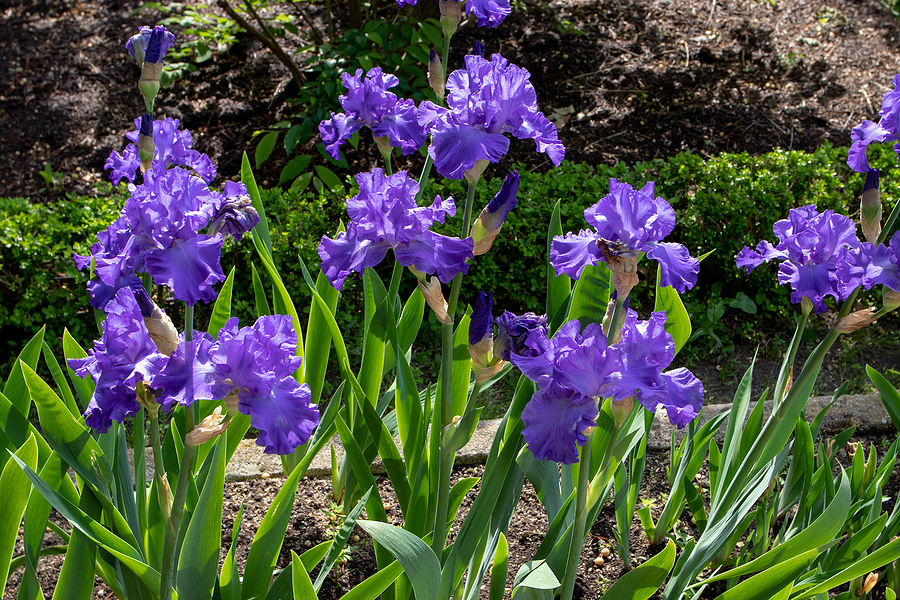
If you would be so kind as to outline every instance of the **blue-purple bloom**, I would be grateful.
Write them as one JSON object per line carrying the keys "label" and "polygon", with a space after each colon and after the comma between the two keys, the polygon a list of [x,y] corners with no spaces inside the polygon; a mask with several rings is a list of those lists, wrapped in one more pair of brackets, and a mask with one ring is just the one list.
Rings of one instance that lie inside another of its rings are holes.
{"label": "blue-purple bloom", "polygon": [[648,257],[660,263],[662,286],[672,286],[680,293],[695,286],[699,269],[699,260],[690,256],[688,249],[682,244],[662,241],[675,227],[675,211],[665,199],[655,196],[655,183],[649,182],[638,192],[626,183],[619,183],[614,177],[610,182],[610,193],[594,205],[584,211],[585,220],[596,230],[582,230],[579,234],[569,233],[565,236],[558,236],[552,241],[550,261],[558,277],[564,273],[575,280],[579,278],[585,266],[593,265],[600,261],[609,262],[611,254],[645,252]]}
{"label": "blue-purple bloom", "polygon": [[145,381],[149,381],[163,356],[159,354],[143,321],[142,314],[131,288],[125,287],[116,292],[114,298],[105,305],[107,316],[102,325],[103,331],[101,339],[96,340],[87,357],[80,359],[69,359],[68,364],[79,377],[91,376],[96,386],[85,413],[86,425],[100,432],[105,432],[113,421],[121,422],[126,416],[133,415],[140,407],[135,389]]}
{"label": "blue-purple bloom", "polygon": [[[199,299],[208,302],[217,298],[213,285],[226,279],[220,265],[222,236],[201,234],[217,207],[222,203],[221,194],[210,191],[204,182],[179,167],[165,171],[154,170],[145,172],[146,182],[134,189],[120,216],[106,231],[98,233],[98,241],[91,248],[95,274],[105,286],[116,288],[126,285],[129,277],[141,272],[150,273],[155,283],[172,288],[175,298],[194,305]],[[75,256],[80,269],[90,265],[90,257]],[[96,307],[101,300],[91,301]]]}
{"label": "blue-purple bloom", "polygon": [[323,236],[318,250],[322,263],[321,268],[335,289],[341,289],[344,279],[352,272],[362,273],[365,268],[374,266],[381,262],[389,249],[393,249],[396,259],[404,266],[410,266],[423,273],[436,274],[442,283],[448,283],[457,273],[466,273],[470,267],[466,261],[473,258],[473,243],[471,238],[461,239],[444,236],[433,232],[429,229],[435,221],[442,223],[446,215],[454,216],[456,208],[451,198],[442,201],[438,195],[431,207],[418,207],[415,198],[420,186],[403,171],[386,177],[381,169],[375,168],[370,172],[357,175],[360,193],[347,201],[348,213],[351,219],[346,230],[333,239]]}
{"label": "blue-purple bloom", "polygon": [[565,150],[559,139],[555,125],[538,110],[536,94],[528,71],[511,64],[498,53],[489,61],[479,56],[469,55],[465,57],[466,69],[453,72],[447,81],[447,109],[425,100],[419,107],[419,122],[432,133],[432,141],[428,150],[439,173],[445,177],[459,179],[481,159],[496,163],[509,149],[509,140],[505,134],[509,133],[520,139],[533,139],[539,152],[546,152],[555,166],[564,159]]}
{"label": "blue-purple bloom", "polygon": [[[155,150],[153,159],[154,169],[163,169],[176,165],[192,169],[209,184],[216,176],[216,169],[209,156],[191,148],[193,141],[189,131],[178,129],[180,123],[178,119],[168,118],[152,122],[152,137]],[[123,178],[130,182],[134,182],[141,160],[137,144],[141,135],[147,136],[147,124],[139,117],[135,122],[136,130],[129,132],[125,137],[133,143],[126,146],[122,154],[113,151],[108,158],[104,168],[111,170],[110,179],[116,186]]]}
{"label": "blue-purple bloom", "polygon": [[292,376],[303,360],[296,355],[297,336],[289,316],[277,315],[261,317],[252,327],[240,328],[237,318],[230,318],[220,331],[216,340],[207,334],[198,332],[194,340],[181,344],[162,370],[153,379],[152,386],[160,392],[160,401],[165,411],[176,403],[189,406],[196,400],[222,400],[236,394],[240,412],[251,416],[251,426],[262,430],[256,444],[265,447],[265,453],[289,454],[307,441],[319,421],[318,408],[310,403],[311,393],[308,385],[298,383]]}
{"label": "blue-purple bloom", "polygon": [[859,248],[860,244],[856,232],[856,225],[847,217],[830,210],[820,214],[813,205],[790,209],[789,218],[775,223],[773,230],[780,242],[775,246],[763,239],[754,251],[745,246],[736,257],[738,267],[744,267],[748,273],[763,263],[773,259],[782,260],[778,273],[779,284],[790,284],[792,289],[791,302],[799,303],[805,296],[811,301],[817,314],[827,311],[823,298],[828,295],[840,300],[849,282],[839,275],[838,265],[847,249]]}
{"label": "blue-purple bloom", "polygon": [[510,0],[466,0],[466,14],[475,16],[477,20],[477,26],[492,28],[499,26],[511,12]]}
{"label": "blue-purple bloom", "polygon": [[900,292],[900,231],[894,233],[888,245],[863,242],[857,247],[844,252],[837,268],[837,277],[841,287],[841,297],[847,299],[857,287],[862,286],[867,290],[876,285],[883,285],[896,292]]}
{"label": "blue-purple bloom", "polygon": [[895,142],[895,150],[900,154],[900,73],[893,78],[894,90],[884,93],[880,114],[881,118],[878,123],[869,120],[865,120],[851,131],[852,144],[848,156],[848,164],[851,169],[860,172],[869,172],[871,168],[868,162],[866,152],[868,145],[875,142]]}
{"label": "blue-purple bloom", "polygon": [[538,390],[523,411],[522,417],[525,427],[522,434],[535,458],[571,464],[578,461],[578,446],[586,442],[585,430],[596,425],[599,399],[606,398],[621,402],[632,396],[653,412],[664,405],[671,422],[681,428],[698,414],[703,402],[703,388],[701,382],[684,368],[662,373],[674,358],[674,340],[664,329],[666,317],[664,312],[653,313],[649,321],[639,322],[634,311],[629,310],[623,327],[622,340],[611,347],[600,325],[590,324],[582,330],[578,320],[567,322],[552,339],[545,342],[544,352],[530,356],[512,354],[512,361],[526,376],[537,384]]}
{"label": "blue-purple bloom", "polygon": [[340,156],[340,147],[364,126],[368,125],[376,137],[385,136],[392,147],[400,147],[404,155],[414,152],[424,143],[426,136],[424,129],[417,121],[415,102],[411,100],[399,100],[395,94],[386,90],[399,84],[399,79],[391,74],[384,74],[378,66],[368,72],[363,80],[363,70],[359,68],[354,76],[344,72],[341,78],[348,94],[339,96],[339,100],[346,113],[332,114],[331,118],[320,123],[319,130],[327,151],[336,161]]}
{"label": "blue-purple bloom", "polygon": [[514,356],[534,357],[544,353],[547,349],[548,329],[547,316],[529,312],[520,316],[505,310],[502,315],[495,320],[498,326],[498,332],[494,345],[494,354],[506,361],[511,361]]}

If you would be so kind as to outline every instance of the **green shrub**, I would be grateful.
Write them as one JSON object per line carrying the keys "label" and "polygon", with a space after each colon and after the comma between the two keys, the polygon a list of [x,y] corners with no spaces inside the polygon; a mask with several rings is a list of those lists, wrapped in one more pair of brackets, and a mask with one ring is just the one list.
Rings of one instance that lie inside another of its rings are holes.
{"label": "green shrub", "polygon": [[[812,203],[852,215],[857,212],[863,177],[845,166],[846,150],[825,145],[813,153],[777,151],[756,157],[745,154],[724,154],[705,160],[691,153],[640,163],[631,168],[622,163],[612,166],[565,163],[547,173],[531,173],[520,165],[521,182],[518,208],[511,214],[490,253],[478,258],[464,281],[461,303],[472,303],[478,289],[493,291],[496,309],[542,311],[546,278],[546,228],[555,203],[560,202],[563,231],[577,231],[587,226],[582,211],[607,194],[611,176],[640,188],[647,181],[656,181],[656,193],[672,202],[680,222],[668,239],[686,244],[695,256],[716,249],[703,263],[697,288],[685,296],[697,327],[715,327],[729,306],[747,306],[744,295],[757,306],[756,320],[744,320],[745,326],[785,319],[788,290],[777,286],[774,264],[761,267],[748,276],[736,269],[733,256],[745,245],[754,245],[761,239],[775,240],[771,228],[790,208]],[[33,204],[22,198],[0,199],[0,331],[5,346],[0,347],[0,366],[6,372],[16,350],[45,322],[51,339],[58,339],[65,326],[81,344],[89,346],[97,331],[84,286],[86,275],[75,271],[72,252],[87,253],[96,233],[113,221],[125,199],[119,192],[95,197],[74,198],[55,205]],[[333,235],[341,219],[347,220],[344,201],[349,192],[274,189],[262,192],[267,214],[273,225],[273,250],[299,311],[309,306],[298,257],[312,270],[318,266],[317,246],[322,235]],[[236,316],[246,323],[256,315],[248,262],[256,263],[255,252],[248,240],[238,244],[230,241],[224,245],[222,263],[226,274],[234,264],[246,281],[237,282],[233,304]],[[892,148],[870,148],[871,163],[883,169],[882,196],[890,207],[900,195],[900,174]],[[360,307],[361,290],[356,276],[345,281],[341,327],[351,348],[356,334],[353,307]],[[440,179],[426,190],[426,197],[453,195],[459,205],[466,195],[463,182]],[[498,190],[503,178],[497,176],[481,184],[474,209],[476,215]],[[443,227],[442,234],[459,235],[458,218]],[[656,269],[646,260],[642,277],[653,279]],[[177,305],[166,306],[178,323]],[[200,307],[198,323],[205,323],[204,307]],[[644,308],[640,294],[632,305]],[[734,335],[733,329],[723,326],[723,333]],[[389,266],[382,266],[384,277],[389,277]],[[721,304],[720,309],[709,312],[705,308]]]}

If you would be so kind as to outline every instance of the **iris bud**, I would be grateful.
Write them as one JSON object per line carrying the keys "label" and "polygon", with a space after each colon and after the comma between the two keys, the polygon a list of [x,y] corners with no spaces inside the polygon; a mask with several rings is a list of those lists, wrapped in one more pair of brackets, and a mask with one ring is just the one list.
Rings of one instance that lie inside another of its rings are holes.
{"label": "iris bud", "polygon": [[471,233],[474,244],[473,254],[477,256],[485,254],[490,248],[494,240],[499,233],[509,213],[516,205],[520,178],[516,170],[506,177],[500,189],[493,199],[482,211],[480,215],[473,225]]}
{"label": "iris bud", "polygon": [[874,322],[877,318],[875,309],[869,308],[852,313],[843,318],[834,325],[834,328],[841,333],[852,333]]}
{"label": "iris bud", "polygon": [[484,58],[485,54],[485,47],[483,43],[476,39],[473,45],[473,48],[470,54],[479,56]]}
{"label": "iris bud", "polygon": [[612,401],[610,406],[612,414],[615,420],[616,428],[620,428],[632,411],[633,407],[633,397],[630,396],[621,401]]}
{"label": "iris bud", "polygon": [[434,50],[431,50],[428,68],[428,80],[429,84],[439,99],[444,99],[445,83],[444,70],[440,58]]}
{"label": "iris bud", "polygon": [[464,176],[467,182],[473,186],[477,184],[489,163],[488,159],[478,159],[472,167],[464,172]]}
{"label": "iris bud", "polygon": [[860,223],[865,239],[875,245],[881,232],[882,206],[879,185],[879,170],[868,171],[861,198],[860,215]]}
{"label": "iris bud", "polygon": [[448,304],[443,296],[439,279],[433,275],[428,283],[424,283],[424,273],[417,283],[429,307],[431,307],[439,321],[444,324],[448,324],[452,325],[453,321],[448,314]]}
{"label": "iris bud", "polygon": [[147,112],[152,112],[153,104],[160,87],[160,80],[163,69],[163,59],[166,52],[174,44],[174,35],[166,30],[164,26],[158,25],[153,28],[141,26],[140,33],[132,37],[126,44],[126,48],[131,56],[136,60],[142,71],[138,86],[145,100]]}
{"label": "iris bud", "polygon": [[141,169],[143,173],[152,168],[152,162],[155,155],[155,149],[153,129],[153,121],[151,115],[147,113],[142,113],[141,118],[138,140],[138,151],[141,162]]}
{"label": "iris bud", "polygon": [[450,39],[456,31],[463,14],[463,3],[453,0],[439,0],[439,7],[441,15],[441,23],[446,41]]}
{"label": "iris bud", "polygon": [[152,301],[149,295],[144,288],[140,287],[133,291],[145,325],[151,339],[155,344],[159,352],[167,356],[171,356],[177,348],[179,341],[178,332],[168,315]]}
{"label": "iris bud", "polygon": [[469,352],[472,359],[472,368],[475,374],[476,382],[481,383],[485,381],[501,370],[505,362],[494,355],[493,350],[493,330],[492,303],[491,294],[479,291],[479,297],[471,317],[469,331]]}

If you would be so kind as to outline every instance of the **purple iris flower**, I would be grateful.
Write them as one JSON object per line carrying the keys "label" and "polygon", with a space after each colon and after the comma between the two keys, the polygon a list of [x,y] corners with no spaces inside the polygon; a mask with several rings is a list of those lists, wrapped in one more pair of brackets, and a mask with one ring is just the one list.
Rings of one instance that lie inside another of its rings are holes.
{"label": "purple iris flower", "polygon": [[[180,123],[178,119],[168,118],[152,122],[155,152],[153,161],[154,169],[170,167],[176,165],[192,169],[209,184],[216,176],[216,169],[209,156],[191,148],[193,141],[190,131],[178,129]],[[116,186],[123,178],[130,182],[134,181],[141,162],[138,149],[139,135],[148,135],[140,129],[145,126],[140,118],[135,120],[136,130],[126,133],[126,138],[132,142],[124,150],[122,154],[113,151],[108,158],[104,168],[110,170],[110,179]]]}
{"label": "purple iris flower", "polygon": [[455,215],[455,205],[451,198],[442,201],[438,196],[431,207],[418,207],[415,200],[420,186],[403,171],[385,178],[382,169],[375,168],[370,172],[357,175],[360,193],[347,201],[348,213],[351,219],[346,230],[333,239],[323,236],[318,250],[323,271],[336,289],[341,289],[344,279],[352,272],[360,272],[379,263],[391,248],[402,266],[411,266],[423,273],[436,274],[442,283],[448,283],[457,273],[466,273],[470,267],[466,261],[473,258],[473,243],[471,238],[461,239],[444,236],[428,230],[435,221],[443,223],[445,215]]}
{"label": "purple iris flower", "polygon": [[581,331],[581,323],[576,320],[566,323],[547,344],[544,353],[534,356],[512,355],[512,361],[526,376],[537,384],[538,390],[523,411],[524,437],[535,458],[570,464],[578,461],[578,446],[586,442],[585,428],[596,426],[599,399],[604,398],[620,401],[633,396],[649,410],[654,411],[661,406],[665,407],[670,419],[676,426],[683,427],[699,413],[703,399],[703,386],[686,368],[662,373],[674,358],[674,341],[664,328],[666,318],[664,312],[654,313],[649,321],[639,322],[636,313],[629,310],[623,328],[622,340],[611,347],[600,325],[590,324]]}
{"label": "purple iris flower", "polygon": [[557,167],[564,158],[565,150],[559,139],[555,125],[538,110],[535,90],[528,71],[511,64],[498,53],[489,61],[480,56],[470,55],[465,56],[466,69],[453,72],[447,81],[447,109],[425,100],[419,107],[419,122],[432,133],[432,142],[429,147],[429,152],[439,173],[447,178],[460,179],[479,159],[496,163],[509,149],[509,140],[505,134],[509,133],[520,139],[533,139],[539,152],[546,152]]}
{"label": "purple iris flower", "polygon": [[399,79],[391,74],[384,74],[378,66],[369,71],[363,80],[363,70],[359,68],[354,76],[344,72],[341,79],[348,91],[346,95],[339,96],[339,100],[346,113],[332,114],[331,119],[321,122],[319,130],[327,151],[336,160],[340,158],[340,147],[365,125],[369,126],[376,137],[385,136],[392,147],[401,147],[403,154],[409,154],[417,150],[424,143],[426,136],[424,129],[417,121],[415,102],[411,100],[399,100],[395,94],[386,90],[399,84]]}
{"label": "purple iris flower", "polygon": [[848,283],[839,277],[838,264],[847,249],[859,248],[860,244],[856,232],[856,225],[847,217],[830,210],[820,214],[813,205],[790,209],[789,218],[775,223],[773,231],[781,241],[775,246],[763,239],[754,251],[745,246],[736,257],[737,266],[745,268],[748,273],[763,263],[773,259],[782,260],[778,273],[779,284],[790,284],[792,289],[791,302],[798,303],[806,296],[812,302],[817,314],[827,310],[823,297],[830,295],[837,299],[842,298],[842,290]]}
{"label": "purple iris flower", "polygon": [[240,328],[237,318],[230,319],[219,332],[217,341],[206,333],[198,333],[193,342],[181,344],[165,366],[153,380],[152,386],[160,391],[160,402],[166,410],[177,402],[187,407],[198,399],[221,400],[236,394],[240,412],[251,416],[251,426],[262,430],[256,444],[265,447],[266,453],[289,454],[308,440],[319,421],[317,405],[310,404],[311,394],[308,385],[298,383],[292,376],[303,360],[296,356],[297,337],[290,316],[276,315],[262,317],[251,327]]}
{"label": "purple iris flower", "polygon": [[466,15],[475,15],[478,27],[486,27],[491,28],[499,26],[511,12],[511,8],[509,0],[466,0]]}
{"label": "purple iris flower", "polygon": [[673,230],[676,221],[674,210],[665,199],[655,196],[655,183],[649,182],[638,192],[629,185],[611,178],[609,194],[584,212],[585,218],[596,230],[583,230],[578,234],[569,233],[555,238],[552,243],[550,260],[558,277],[564,273],[575,280],[579,278],[585,266],[593,265],[600,261],[608,262],[612,253],[644,252],[661,265],[661,286],[672,286],[680,293],[695,286],[700,262],[690,255],[688,250],[683,244],[661,241]]}
{"label": "purple iris flower", "polygon": [[132,415],[140,408],[135,389],[145,381],[150,381],[166,357],[158,353],[143,320],[140,308],[131,289],[124,286],[105,306],[107,316],[102,325],[103,333],[101,339],[96,340],[87,357],[80,359],[69,359],[68,364],[79,377],[91,376],[96,386],[85,413],[86,425],[100,432],[105,432],[113,421],[121,422],[127,415]]}
{"label": "purple iris flower", "polygon": [[[157,284],[165,284],[173,290],[175,298],[193,304],[200,300],[207,302],[215,299],[217,294],[212,286],[226,279],[220,265],[221,235],[208,235],[198,233],[208,224],[213,213],[222,202],[221,194],[210,191],[203,181],[179,167],[165,171],[147,171],[145,184],[135,187],[118,220],[97,235],[99,242],[92,245],[90,257],[76,255],[76,265],[82,270],[94,259],[94,271],[103,285],[115,288],[125,285],[129,277],[141,272],[149,273]],[[97,290],[92,304],[99,305],[104,288],[95,283]]]}
{"label": "purple iris flower", "polygon": [[[881,118],[878,123],[868,120],[863,120],[861,124],[853,128],[851,134],[852,143],[848,156],[848,165],[854,170],[860,172],[867,172],[871,170],[866,154],[867,146],[874,142],[900,142],[900,74],[893,79],[895,89],[884,93],[880,114]],[[900,143],[896,143],[895,150],[900,154]]]}
{"label": "purple iris flower", "polygon": [[219,202],[219,195],[209,190],[204,182],[179,167],[161,173],[148,171],[146,184],[136,188],[123,210],[123,216],[135,238],[135,250],[142,253],[141,261],[144,271],[150,274],[157,284],[164,284],[171,288],[176,299],[193,304],[200,300],[208,303],[217,297],[213,285],[226,279],[220,265],[222,239],[220,235],[209,236],[198,233],[208,224],[213,211]]}
{"label": "purple iris flower", "polygon": [[862,286],[867,290],[878,284],[884,285],[893,291],[900,291],[900,231],[894,233],[888,245],[863,242],[859,247],[846,251],[839,262],[837,275],[841,286],[841,297],[847,299],[857,287]]}
{"label": "purple iris flower", "polygon": [[140,33],[131,37],[126,44],[127,51],[139,64],[150,63],[157,64],[162,62],[165,54],[174,44],[174,34],[168,32],[164,26],[158,25],[152,28],[142,25]]}
{"label": "purple iris flower", "polygon": [[546,315],[537,315],[531,312],[518,316],[509,311],[505,311],[502,315],[495,320],[498,326],[498,334],[494,344],[494,354],[506,361],[511,361],[511,357],[516,356],[534,357],[543,354],[548,346],[548,323]]}

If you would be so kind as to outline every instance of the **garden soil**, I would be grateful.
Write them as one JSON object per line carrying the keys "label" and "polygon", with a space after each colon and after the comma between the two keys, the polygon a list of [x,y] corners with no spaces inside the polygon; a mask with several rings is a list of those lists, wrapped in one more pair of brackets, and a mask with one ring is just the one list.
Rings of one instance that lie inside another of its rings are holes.
{"label": "garden soil", "polygon": [[[811,151],[821,144],[850,145],[850,128],[865,118],[877,120],[882,94],[892,88],[892,76],[900,70],[900,23],[878,0],[606,0],[595,2],[564,0],[546,3],[520,2],[518,11],[494,31],[464,27],[455,40],[449,68],[459,68],[464,52],[478,36],[489,51],[530,70],[541,109],[556,122],[569,159],[597,164],[628,163],[689,151],[705,156],[727,151],[760,154],[776,148]],[[138,71],[123,46],[139,25],[156,22],[162,14],[136,0],[0,0],[0,196],[25,196],[41,202],[66,201],[65,192],[90,193],[103,178],[103,165],[111,150],[121,150],[141,105],[135,86]],[[195,148],[212,156],[223,179],[237,177],[242,150],[252,153],[251,135],[282,120],[286,106],[275,94],[287,81],[286,69],[249,36],[241,33],[237,44],[158,96],[158,114],[179,118],[193,134]],[[330,480],[303,479],[278,565],[287,565],[291,549],[299,553],[329,537]],[[238,558],[244,560],[255,529],[283,480],[277,478],[227,484],[223,544],[227,544],[236,510],[245,506]],[[582,560],[575,597],[598,598],[603,588],[623,573],[623,564],[613,553],[602,567],[593,563],[603,547],[612,547],[614,516],[608,506],[594,526]],[[547,526],[545,513],[527,482],[509,532],[511,574],[534,554]],[[338,598],[375,568],[370,539],[360,530],[356,548],[328,579],[320,598]],[[734,380],[724,375],[742,371],[754,349],[738,347],[729,359],[694,368],[720,402],[729,402]],[[660,507],[666,486],[666,455],[650,455],[643,497]],[[502,173],[506,163],[521,161],[540,171],[552,166],[529,142],[512,140],[510,154],[494,172]],[[275,185],[286,158],[280,146],[256,174],[263,186]],[[45,594],[51,594],[61,558],[43,559],[40,575]],[[654,554],[634,522],[631,547],[637,564]],[[360,143],[360,151],[350,156],[352,170],[368,170],[376,153]],[[318,30],[326,28],[322,4],[302,3]],[[846,377],[846,360],[838,356],[829,371],[829,385]],[[379,484],[391,519],[400,520],[386,480]],[[867,359],[883,367],[896,368],[897,354],[876,355]],[[47,165],[63,177],[57,190],[39,174]],[[3,600],[15,598],[20,570],[9,580]],[[419,157],[403,157],[398,167],[416,169]],[[481,467],[458,469],[455,477],[479,475]],[[287,36],[288,50],[306,44],[305,38]],[[112,597],[99,580],[93,598]],[[885,495],[898,495],[896,472]],[[397,9],[389,1],[378,8],[387,16]],[[862,441],[883,448],[880,437]],[[298,151],[316,155],[310,144]],[[691,532],[691,524],[684,519],[681,530]],[[468,510],[474,490],[461,507]],[[337,13],[338,33],[345,23]]]}
{"label": "garden soil", "polygon": [[[300,481],[288,528],[277,564],[280,569],[290,564],[291,551],[299,554],[332,537],[341,517],[336,517],[330,478],[304,478]],[[616,553],[614,508],[609,501],[593,525],[582,553],[575,592],[575,599],[598,600],[607,588],[627,571],[622,560]],[[242,573],[253,535],[284,481],[283,477],[226,483],[220,561],[224,559],[231,540],[232,527],[239,510],[243,507],[243,516],[235,556]],[[527,481],[506,535],[509,546],[509,574],[507,582],[507,599],[516,572],[521,565],[533,558],[548,526],[546,512]],[[376,570],[375,558],[371,538],[357,526],[350,541],[351,550],[326,579],[318,596],[320,600],[338,599]],[[643,486],[638,505],[649,504],[655,521],[662,509],[669,489],[667,478],[668,457],[666,453],[651,453],[647,455]],[[663,548],[649,546],[636,517],[630,531],[631,558],[634,566],[640,565]],[[38,575],[46,598],[52,594],[63,556],[51,556],[41,560]],[[386,477],[379,477],[378,486],[390,523],[401,525],[401,512]],[[879,457],[883,456],[892,438],[883,436],[866,436],[855,440],[868,455],[873,444]],[[682,545],[687,536],[699,536],[687,509],[676,526],[674,536]],[[896,468],[883,493],[890,498],[882,507],[889,513],[900,490],[900,473]],[[450,542],[479,490],[477,484],[463,500],[457,521],[451,532]],[[454,470],[452,483],[464,477],[481,477],[483,466],[466,466]],[[11,576],[2,600],[15,600],[21,576],[21,568]],[[95,583],[94,600],[115,598],[108,587],[98,578]],[[850,466],[849,446],[835,455],[845,468]],[[705,466],[694,481],[702,488],[708,486],[708,474]],[[725,590],[711,585],[701,598],[714,598]],[[868,597],[875,600],[884,600],[883,583]],[[54,533],[47,533],[45,545],[56,545],[62,542]],[[67,522],[55,512],[51,518],[68,531]],[[490,581],[488,576],[479,598],[487,600]],[[596,561],[605,548],[610,551],[601,566]],[[14,553],[22,553],[20,540]]]}

